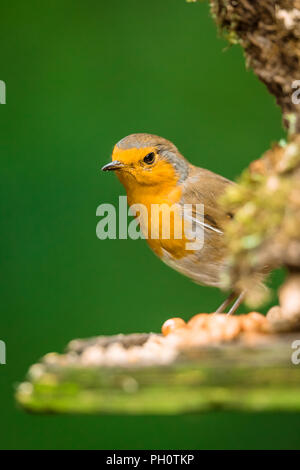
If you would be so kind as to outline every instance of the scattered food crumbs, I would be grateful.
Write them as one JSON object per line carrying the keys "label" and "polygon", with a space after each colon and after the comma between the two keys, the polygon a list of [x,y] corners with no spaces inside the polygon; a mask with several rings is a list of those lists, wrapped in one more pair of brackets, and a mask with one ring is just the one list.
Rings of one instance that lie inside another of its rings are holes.
{"label": "scattered food crumbs", "polygon": [[181,318],[175,317],[165,321],[162,327],[162,334],[165,336],[169,335],[168,334],[177,330],[180,328],[184,328],[186,325],[185,321]]}
{"label": "scattered food crumbs", "polygon": [[93,345],[85,349],[79,356],[79,364],[86,366],[106,366],[110,367],[119,366],[132,366],[137,365],[141,366],[154,365],[161,365],[168,364],[174,360],[178,353],[175,348],[167,342],[166,342],[164,337],[156,334],[150,334],[148,339],[141,345],[126,347],[120,342],[111,344],[109,346],[105,347],[97,345]]}
{"label": "scattered food crumbs", "polygon": [[56,366],[77,367],[137,367],[167,365],[172,364],[180,354],[185,354],[190,348],[213,347],[221,344],[239,341],[250,346],[254,346],[262,342],[268,343],[272,339],[272,335],[265,334],[272,332],[271,324],[268,318],[256,312],[237,316],[229,316],[225,314],[213,314],[201,313],[194,316],[187,322],[178,317],[169,319],[162,325],[162,335],[152,333],[148,334],[118,335],[111,337],[95,337],[92,341],[78,340],[71,342],[66,353],[61,355],[53,353],[46,355],[43,359],[42,365],[32,367],[29,374],[32,380],[36,380],[43,372],[44,365],[48,367]]}
{"label": "scattered food crumbs", "polygon": [[232,341],[243,335],[244,336],[250,333],[264,334],[270,331],[268,321],[266,317],[256,312],[251,313],[238,316],[229,316],[225,314],[208,314],[204,313],[195,315],[186,324],[183,319],[178,318],[170,319],[165,322],[162,327],[162,334],[172,339],[177,342],[177,346],[189,346],[206,345]]}

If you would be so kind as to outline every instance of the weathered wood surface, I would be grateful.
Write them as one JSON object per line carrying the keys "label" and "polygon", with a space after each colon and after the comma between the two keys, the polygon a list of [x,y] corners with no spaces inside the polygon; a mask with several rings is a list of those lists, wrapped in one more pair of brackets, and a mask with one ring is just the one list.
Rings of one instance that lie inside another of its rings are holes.
{"label": "weathered wood surface", "polygon": [[283,334],[251,346],[240,342],[232,344],[186,350],[167,365],[157,365],[154,356],[152,365],[142,366],[138,364],[119,367],[97,366],[83,366],[80,362],[81,354],[91,345],[100,343],[106,347],[113,342],[121,342],[126,348],[138,344],[140,347],[149,335],[135,335],[112,337],[104,337],[73,341],[66,355],[49,354],[29,370],[27,381],[19,385],[16,394],[17,403],[27,411],[39,413],[157,414],[195,413],[211,410],[230,410],[263,411],[271,410],[300,411],[300,365],[293,364],[291,358],[293,353],[292,344],[294,340],[300,339],[300,334]]}

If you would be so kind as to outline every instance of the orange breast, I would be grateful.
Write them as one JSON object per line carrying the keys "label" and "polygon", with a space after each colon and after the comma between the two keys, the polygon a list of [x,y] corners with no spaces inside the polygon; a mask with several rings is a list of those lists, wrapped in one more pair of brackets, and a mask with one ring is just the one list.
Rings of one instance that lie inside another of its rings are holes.
{"label": "orange breast", "polygon": [[186,244],[188,241],[184,234],[184,223],[180,213],[180,208],[179,203],[182,193],[181,187],[177,185],[172,189],[166,185],[166,188],[161,187],[159,193],[148,188],[143,191],[140,187],[136,193],[134,190],[128,191],[128,202],[130,206],[133,204],[141,204],[146,208],[147,213],[140,211],[139,216],[141,229],[149,246],[159,257],[163,257],[163,250],[165,250],[175,259],[179,259],[192,252],[186,250]]}

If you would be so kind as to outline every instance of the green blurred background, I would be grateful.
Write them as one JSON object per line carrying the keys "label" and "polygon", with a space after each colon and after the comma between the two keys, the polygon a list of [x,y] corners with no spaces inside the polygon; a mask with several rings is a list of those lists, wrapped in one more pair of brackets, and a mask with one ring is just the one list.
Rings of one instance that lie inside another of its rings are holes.
{"label": "green blurred background", "polygon": [[184,0],[114,0],[108,1],[84,0],[1,0],[1,79],[7,84],[7,104],[0,106],[1,186],[1,305],[0,338],[7,343],[7,365],[0,366],[1,448],[41,449],[73,449],[254,448],[299,448],[300,423],[299,414],[244,414],[223,412],[192,416],[167,417],[89,416],[41,416],[27,415],[16,407],[13,396],[15,385],[23,379],[29,366],[48,351],[61,351],[70,339],[101,334],[158,331],[166,318],[179,314],[186,318],[200,311],[211,311],[225,295],[211,288],[199,287],[161,263],[141,240],[100,241],[96,236],[96,207],[103,202],[117,203],[124,191],[113,174],[101,174],[100,167],[109,160],[113,145],[122,137],[133,132],[155,133],[171,139],[193,163],[233,178],[275,140],[283,136],[280,112],[264,87],[250,71],[246,71],[242,51],[239,47],[228,48],[226,42],[219,37],[210,15],[207,2],[187,5]]}

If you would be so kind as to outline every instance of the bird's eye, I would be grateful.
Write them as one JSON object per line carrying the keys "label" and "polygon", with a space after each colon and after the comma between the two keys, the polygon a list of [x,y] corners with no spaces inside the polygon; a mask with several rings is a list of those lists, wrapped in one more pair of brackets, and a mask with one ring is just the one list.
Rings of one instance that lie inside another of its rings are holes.
{"label": "bird's eye", "polygon": [[149,165],[153,163],[155,158],[155,153],[153,152],[151,152],[145,156],[143,160],[145,163]]}

